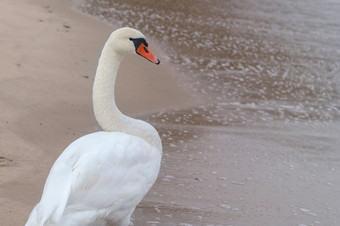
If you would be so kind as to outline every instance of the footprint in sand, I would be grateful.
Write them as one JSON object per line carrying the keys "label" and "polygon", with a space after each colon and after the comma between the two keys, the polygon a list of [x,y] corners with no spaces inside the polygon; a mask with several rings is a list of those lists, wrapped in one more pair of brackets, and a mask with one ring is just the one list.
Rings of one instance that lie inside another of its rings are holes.
{"label": "footprint in sand", "polygon": [[0,157],[0,167],[8,166],[12,161],[13,163],[13,160],[8,159],[4,157]]}

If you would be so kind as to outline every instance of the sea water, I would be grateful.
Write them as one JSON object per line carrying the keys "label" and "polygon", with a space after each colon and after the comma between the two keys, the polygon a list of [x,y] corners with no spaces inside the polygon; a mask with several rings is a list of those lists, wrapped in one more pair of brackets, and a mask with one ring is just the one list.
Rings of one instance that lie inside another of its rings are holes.
{"label": "sea water", "polygon": [[131,26],[156,39],[166,51],[166,60],[176,68],[185,86],[190,88],[193,94],[207,96],[208,102],[194,110],[205,116],[199,119],[203,124],[225,125],[236,123],[248,125],[263,121],[281,120],[285,121],[314,120],[329,121],[339,117],[340,31],[339,3],[335,1],[262,1],[189,0],[183,1],[164,0],[160,1],[144,0],[135,1],[131,0],[86,0],[81,6],[81,10],[121,26]]}

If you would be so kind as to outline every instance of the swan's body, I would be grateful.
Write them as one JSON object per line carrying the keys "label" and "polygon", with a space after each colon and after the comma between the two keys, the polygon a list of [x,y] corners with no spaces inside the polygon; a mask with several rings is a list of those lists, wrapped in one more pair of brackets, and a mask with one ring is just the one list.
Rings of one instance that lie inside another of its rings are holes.
{"label": "swan's body", "polygon": [[[151,187],[157,178],[160,166],[162,151],[161,140],[156,130],[149,124],[143,121],[134,119],[124,115],[117,108],[114,99],[114,85],[119,65],[124,55],[135,52],[156,63],[160,63],[148,50],[144,37],[139,31],[129,28],[122,28],[113,32],[104,47],[98,65],[93,91],[93,103],[96,119],[105,131],[93,133],[82,137],[70,144],[59,157],[54,164],[46,181],[42,197],[40,201],[33,210],[25,226],[53,226],[91,226],[112,224],[117,225],[129,225],[130,217],[136,206]],[[142,46],[142,50],[138,48]]]}

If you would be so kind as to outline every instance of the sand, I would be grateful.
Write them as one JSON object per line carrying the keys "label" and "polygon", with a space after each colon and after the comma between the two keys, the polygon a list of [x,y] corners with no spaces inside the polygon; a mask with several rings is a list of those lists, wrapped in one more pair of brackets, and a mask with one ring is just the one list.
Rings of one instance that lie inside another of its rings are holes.
{"label": "sand", "polygon": [[[68,144],[82,135],[93,132],[99,129],[92,112],[91,94],[93,81],[98,58],[103,45],[114,27],[74,11],[69,0],[55,1],[51,0],[1,0],[0,5],[1,10],[0,17],[1,44],[0,63],[1,67],[0,82],[0,211],[1,226],[23,225],[33,207],[40,199],[44,184],[50,168],[55,160]],[[184,105],[193,101],[186,92],[179,87],[168,65],[164,64],[157,66],[137,56],[126,57],[121,67],[117,83],[117,103],[123,112],[136,117],[154,112]],[[149,40],[151,49],[162,61],[162,52]]]}

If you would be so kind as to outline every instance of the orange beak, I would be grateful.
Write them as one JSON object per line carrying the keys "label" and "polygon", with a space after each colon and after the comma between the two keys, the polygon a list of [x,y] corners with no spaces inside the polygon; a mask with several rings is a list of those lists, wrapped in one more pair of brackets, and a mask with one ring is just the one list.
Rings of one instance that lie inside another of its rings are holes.
{"label": "orange beak", "polygon": [[156,64],[159,64],[160,62],[161,61],[154,56],[154,55],[148,48],[144,43],[141,43],[136,51],[137,53],[150,61]]}

